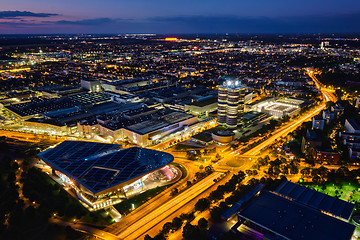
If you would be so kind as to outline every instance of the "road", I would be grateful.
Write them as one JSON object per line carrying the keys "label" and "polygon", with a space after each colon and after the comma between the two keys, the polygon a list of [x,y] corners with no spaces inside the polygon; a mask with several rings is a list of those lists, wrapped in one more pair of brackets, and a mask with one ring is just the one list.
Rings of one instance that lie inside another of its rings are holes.
{"label": "road", "polygon": [[166,218],[171,214],[176,211],[182,207],[187,203],[203,192],[214,184],[213,180],[221,176],[223,173],[213,173],[202,181],[196,184],[182,193],[183,194],[178,195],[169,201],[165,202],[159,207],[148,214],[141,219],[130,226],[126,228],[126,230],[121,232],[118,236],[122,239],[136,239],[143,234],[156,225],[161,221]]}
{"label": "road", "polygon": [[195,170],[188,167],[184,165],[187,171],[187,176],[178,182],[162,192],[158,195],[145,203],[126,216],[123,216],[119,222],[113,224],[105,230],[114,234],[118,234],[123,231],[131,225],[137,222],[150,213],[171,199],[170,193],[173,188],[178,188],[178,189],[188,181],[194,178]]}
{"label": "road", "polygon": [[50,218],[50,222],[55,223],[59,225],[65,226],[69,226],[74,229],[78,231],[86,233],[101,239],[108,240],[120,240],[120,238],[112,234],[105,231],[101,230],[100,229],[77,223],[73,223],[67,222],[54,218]]}
{"label": "road", "polygon": [[[264,148],[269,145],[270,145],[278,139],[288,134],[293,131],[298,127],[304,122],[319,114],[320,112],[326,108],[326,105],[324,101],[320,106],[304,116],[303,116],[298,119],[292,121],[279,129],[275,131],[271,137],[250,150],[244,153],[243,155],[256,155]],[[332,90],[329,90],[325,88],[320,88],[325,99],[327,103],[327,101],[329,101],[336,102],[337,100],[336,96],[332,93]],[[309,76],[310,76],[315,83],[317,87],[323,86],[322,85],[314,75],[312,71],[308,71]]]}
{"label": "road", "polygon": [[274,132],[272,136],[268,139],[243,154],[244,155],[250,155],[250,156],[259,154],[261,150],[269,145],[270,145],[277,140],[293,131],[303,123],[308,120],[317,115],[323,110],[324,110],[326,106],[323,102],[320,106],[304,116],[298,119],[292,121]]}
{"label": "road", "polygon": [[14,131],[8,130],[0,130],[0,136],[5,136],[8,138],[15,139],[20,141],[36,143],[43,141],[41,140],[46,140],[50,142],[51,143],[55,143],[63,141],[65,139],[62,137],[58,137],[46,136],[37,134],[21,132]]}
{"label": "road", "polygon": [[[230,180],[233,175],[232,174],[228,174],[228,175],[215,184],[214,184],[205,191],[200,195],[199,195],[192,200],[188,202],[182,207],[180,208],[176,211],[169,215],[155,226],[142,235],[139,239],[143,239],[143,237],[147,234],[151,235],[149,236],[154,236],[158,234],[162,229],[163,225],[167,222],[171,222],[175,217],[180,217],[181,214],[185,213],[189,213],[194,210],[194,207],[196,203],[199,199],[207,196],[219,186]],[[204,217],[204,213],[206,212],[209,220],[210,216],[209,210],[208,210],[201,213],[197,212],[195,212],[195,218],[192,222],[192,224],[197,224],[198,220],[202,217]],[[182,239],[182,229],[177,230],[174,234],[169,234],[168,239]]]}
{"label": "road", "polygon": [[316,77],[314,71],[310,70],[307,70],[307,72],[309,76],[314,82],[318,89],[319,88],[320,88],[322,93],[324,96],[326,101],[329,101],[336,102],[337,100],[336,96],[332,93],[335,91],[331,89],[327,89]]}

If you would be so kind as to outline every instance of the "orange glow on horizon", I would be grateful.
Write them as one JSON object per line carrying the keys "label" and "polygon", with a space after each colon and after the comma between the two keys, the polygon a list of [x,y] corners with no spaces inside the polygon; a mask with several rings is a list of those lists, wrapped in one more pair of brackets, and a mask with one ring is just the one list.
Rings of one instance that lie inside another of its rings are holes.
{"label": "orange glow on horizon", "polygon": [[169,37],[165,38],[165,41],[177,41],[178,39],[174,37]]}

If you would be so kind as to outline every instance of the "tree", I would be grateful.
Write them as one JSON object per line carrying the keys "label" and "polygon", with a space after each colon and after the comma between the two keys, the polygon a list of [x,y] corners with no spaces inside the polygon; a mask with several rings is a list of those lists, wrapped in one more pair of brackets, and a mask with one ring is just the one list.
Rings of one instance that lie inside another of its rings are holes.
{"label": "tree", "polygon": [[198,181],[199,180],[205,177],[203,172],[197,172],[195,173],[195,177]]}
{"label": "tree", "polygon": [[153,238],[148,234],[147,233],[144,237],[144,240],[152,240]]}
{"label": "tree", "polygon": [[202,230],[206,230],[208,227],[208,221],[204,218],[200,218],[198,222],[198,227]]}
{"label": "tree", "polygon": [[183,223],[183,219],[182,221],[179,217],[175,217],[172,221],[172,229],[175,231],[181,228],[181,227]]}
{"label": "tree", "polygon": [[196,211],[200,211],[200,212],[204,211],[210,207],[210,203],[209,199],[205,198],[200,198],[202,199],[199,199],[197,203],[195,205],[195,209]]}
{"label": "tree", "polygon": [[290,168],[290,174],[297,174],[299,171],[297,166],[295,165],[291,165]]}
{"label": "tree", "polygon": [[216,221],[220,221],[221,214],[223,213],[223,209],[222,209],[219,207],[214,207],[210,209],[210,214],[212,219]]}
{"label": "tree", "polygon": [[160,233],[158,234],[152,239],[157,240],[166,240],[166,238],[163,233]]}
{"label": "tree", "polygon": [[170,195],[172,196],[176,196],[179,192],[177,188],[173,188],[171,191]]}
{"label": "tree", "polygon": [[196,239],[199,240],[206,239],[206,233],[200,230],[198,226],[190,225],[192,224],[188,223],[184,226],[183,231],[183,238],[186,240],[192,240]]}
{"label": "tree", "polygon": [[162,233],[166,235],[167,234],[171,231],[172,227],[173,227],[171,222],[167,222],[163,225],[162,232]]}
{"label": "tree", "polygon": [[313,182],[318,184],[322,181],[321,180],[320,176],[316,175],[312,178],[312,180]]}
{"label": "tree", "polygon": [[214,172],[214,171],[213,167],[209,165],[210,166],[206,166],[205,169],[206,174],[209,175]]}
{"label": "tree", "polygon": [[301,174],[305,176],[309,176],[311,172],[311,168],[307,167],[303,169],[300,171]]}

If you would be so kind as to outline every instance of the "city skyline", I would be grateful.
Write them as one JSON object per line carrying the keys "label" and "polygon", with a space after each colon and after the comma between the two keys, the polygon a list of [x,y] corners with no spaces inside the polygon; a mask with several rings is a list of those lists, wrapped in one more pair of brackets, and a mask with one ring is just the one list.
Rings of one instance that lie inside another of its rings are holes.
{"label": "city skyline", "polygon": [[236,240],[240,239],[343,240],[360,240],[360,0],[305,0],[301,1],[275,0],[238,1],[190,0],[105,0],[0,0],[0,239],[55,240],[75,239],[134,240]]}
{"label": "city skyline", "polygon": [[167,34],[184,33],[351,33],[358,32],[360,25],[357,20],[360,15],[360,2],[352,0],[338,1],[327,1],[319,0],[315,2],[308,1],[296,2],[289,2],[281,0],[274,2],[261,0],[254,2],[227,1],[221,5],[216,1],[199,1],[195,2],[185,1],[155,1],[149,2],[140,0],[132,2],[116,1],[99,2],[95,1],[63,1],[50,4],[42,0],[27,1],[21,0],[10,1],[6,0],[0,3],[0,34],[51,34],[66,33],[163,33]]}

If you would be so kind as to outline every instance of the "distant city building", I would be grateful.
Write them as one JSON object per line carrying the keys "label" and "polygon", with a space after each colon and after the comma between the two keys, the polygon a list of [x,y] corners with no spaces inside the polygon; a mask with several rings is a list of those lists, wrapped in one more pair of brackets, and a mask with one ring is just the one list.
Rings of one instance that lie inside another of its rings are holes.
{"label": "distant city building", "polygon": [[337,103],[336,102],[335,106],[333,106],[331,107],[331,111],[335,112],[337,118],[344,114],[344,109],[345,109],[341,104]]}
{"label": "distant city building", "polygon": [[325,120],[321,118],[317,117],[313,117],[312,120],[312,129],[315,130],[323,130],[325,122]]}
{"label": "distant city building", "polygon": [[312,148],[318,147],[322,145],[322,141],[320,137],[318,136],[314,130],[307,130],[306,136],[305,136],[302,138],[301,151],[304,153]]}
{"label": "distant city building", "polygon": [[219,86],[218,99],[218,121],[219,125],[223,125],[232,128],[236,128],[240,121],[244,112],[245,90],[247,89],[241,85],[240,81],[236,80],[228,80],[223,83],[224,84]]}
{"label": "distant city building", "polygon": [[357,97],[355,107],[358,108],[359,108],[360,104],[360,97]]}
{"label": "distant city building", "polygon": [[102,87],[101,89],[101,84],[99,80],[87,79],[82,79],[81,82],[81,87],[85,89],[90,91],[91,92],[97,92],[101,91]]}
{"label": "distant city building", "polygon": [[349,147],[349,156],[352,157],[359,157],[360,155],[360,126],[352,119],[346,119],[345,122],[345,130],[344,132],[340,132],[339,135],[341,139],[343,142],[343,144]]}
{"label": "distant city building", "polygon": [[322,117],[326,122],[327,123],[331,122],[335,117],[336,115],[336,113],[332,111],[323,111]]}
{"label": "distant city building", "polygon": [[210,96],[191,103],[185,105],[185,110],[187,110],[195,114],[202,114],[207,115],[211,112],[213,112],[217,110],[218,104],[216,97],[212,96]]}
{"label": "distant city building", "polygon": [[356,120],[350,119],[346,119],[345,122],[345,126],[346,132],[351,133],[353,133],[360,134],[360,126],[354,121]]}
{"label": "distant city building", "polygon": [[317,148],[314,148],[313,155],[314,161],[317,163],[324,163],[324,162],[328,164],[339,164],[340,158],[341,158],[341,154],[335,150],[331,149],[324,149],[319,147],[315,147]]}

